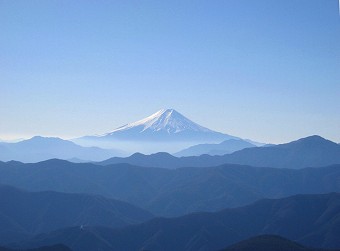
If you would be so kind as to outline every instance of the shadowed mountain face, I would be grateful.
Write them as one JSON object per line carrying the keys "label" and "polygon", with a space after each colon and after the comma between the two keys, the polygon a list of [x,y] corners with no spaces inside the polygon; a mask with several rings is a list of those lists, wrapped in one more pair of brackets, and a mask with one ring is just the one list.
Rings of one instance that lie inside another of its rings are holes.
{"label": "shadowed mountain face", "polygon": [[157,152],[159,153],[149,154],[151,155],[146,155],[139,153],[135,153],[130,156],[125,158],[119,157],[114,157],[104,161],[96,163],[97,164],[102,165],[123,164],[121,163],[127,164],[144,167],[158,167],[172,169],[186,166],[187,163],[189,167],[190,165],[190,161],[183,160],[176,157],[168,153],[164,152]]}
{"label": "shadowed mountain face", "polygon": [[[308,248],[301,245],[297,243],[281,237],[274,235],[263,235],[261,236],[257,236],[240,242],[231,246],[231,247],[221,250],[222,251],[332,251],[327,249],[320,249]],[[337,250],[332,250],[335,251]]]}
{"label": "shadowed mountain face", "polygon": [[250,143],[244,140],[238,139],[230,139],[218,144],[201,144],[190,147],[174,154],[174,155],[178,157],[187,156],[199,156],[204,154],[213,155],[223,155],[228,154],[247,148],[256,147],[256,145]]}
{"label": "shadowed mountain face", "polygon": [[30,249],[24,249],[26,250],[20,249],[21,250],[7,248],[3,247],[0,247],[0,251],[73,251],[64,245],[58,244],[60,245],[46,246],[38,248]]}
{"label": "shadowed mountain face", "polygon": [[101,250],[105,251],[122,250],[130,250],[193,251],[200,250],[204,251],[219,250],[245,239],[262,234],[272,234],[279,235],[307,246],[322,248],[340,248],[339,234],[340,224],[340,195],[334,193],[321,195],[302,195],[276,200],[262,200],[245,207],[225,210],[214,213],[198,213],[170,219],[162,218],[157,218],[141,224],[119,229],[95,228],[70,228],[38,236],[28,242],[20,243],[20,247],[34,247],[40,245],[49,245],[55,243],[64,243],[76,251]]}
{"label": "shadowed mountain face", "polygon": [[252,163],[253,166],[266,166],[284,168],[292,168],[313,167],[322,166],[340,163],[340,147],[335,143],[318,136],[312,136],[305,138],[285,144],[278,145],[270,147],[252,148],[246,149],[236,152],[228,157],[230,158],[228,162],[232,163],[247,164]]}
{"label": "shadowed mountain face", "polygon": [[0,242],[4,244],[23,239],[39,233],[48,232],[61,228],[84,225],[99,225],[111,227],[119,227],[142,222],[152,218],[151,214],[127,203],[98,196],[79,194],[69,194],[54,192],[28,192],[7,186],[0,186]]}
{"label": "shadowed mountain face", "polygon": [[6,161],[13,160],[25,162],[36,162],[45,160],[53,158],[65,159],[66,160],[71,159],[75,159],[97,161],[103,160],[109,158],[113,156],[123,156],[123,151],[102,149],[97,147],[84,147],[77,145],[71,141],[63,140],[59,138],[49,138],[37,136],[27,140],[22,141],[15,143],[0,143],[0,160]]}
{"label": "shadowed mountain face", "polygon": [[55,190],[54,191],[98,194],[108,197],[125,201],[145,209],[157,215],[176,216],[199,211],[214,211],[229,207],[234,207],[248,204],[262,198],[277,198],[302,193],[306,194],[317,193],[340,192],[340,165],[318,168],[308,168],[299,170],[287,169],[265,168],[235,165],[225,165],[216,167],[200,168],[181,168],[173,170],[158,168],[137,167],[123,164],[108,166],[99,166],[92,164],[77,164],[59,160],[52,160],[33,164],[25,164],[14,162],[0,163],[0,183],[7,184],[35,191]]}
{"label": "shadowed mountain face", "polygon": [[99,163],[104,165],[120,163],[127,163],[142,166],[148,166],[169,168],[188,167],[204,167],[221,165],[227,163],[247,165],[262,167],[267,167],[288,168],[297,169],[307,167],[314,167],[323,166],[340,163],[340,146],[335,143],[318,136],[311,136],[306,138],[305,138],[285,144],[272,146],[248,148],[229,154],[221,156],[213,156],[205,155],[194,157],[185,157],[177,158],[168,154],[139,155],[137,159],[135,155],[125,158],[112,158]]}

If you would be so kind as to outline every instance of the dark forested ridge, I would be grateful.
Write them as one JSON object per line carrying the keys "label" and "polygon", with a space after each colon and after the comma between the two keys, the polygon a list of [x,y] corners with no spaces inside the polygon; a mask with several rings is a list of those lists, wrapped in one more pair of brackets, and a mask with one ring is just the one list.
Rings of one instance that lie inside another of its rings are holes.
{"label": "dark forested ridge", "polygon": [[4,247],[0,247],[0,251],[73,251],[64,245],[58,244],[56,245],[51,246],[47,246],[31,249],[19,249],[21,250],[16,249],[12,249]]}
{"label": "dark forested ridge", "polygon": [[106,198],[99,196],[80,194],[68,194],[56,192],[31,192],[23,191],[12,187],[0,185],[0,243],[8,243],[28,238],[34,235],[41,233],[48,232],[62,228],[85,225],[96,226],[98,225],[112,227],[120,227],[145,221],[153,217],[150,213],[124,202]]}
{"label": "dark forested ridge", "polygon": [[[136,154],[129,158],[136,165],[126,164],[101,165],[94,163],[76,163],[55,159],[36,163],[26,164],[16,161],[0,162],[0,184],[5,184],[0,186],[0,243],[13,248],[32,248],[62,243],[75,251],[150,250],[205,251],[244,247],[248,245],[265,245],[258,248],[263,251],[267,246],[273,244],[273,240],[253,239],[234,244],[251,237],[265,234],[278,235],[293,241],[275,240],[280,247],[302,248],[309,247],[325,249],[330,248],[339,248],[340,216],[340,195],[333,192],[340,192],[340,164],[318,167],[300,168],[304,166],[316,166],[326,163],[337,163],[339,145],[315,136],[282,145],[244,149],[231,155],[215,156],[204,155],[197,157],[177,158],[166,153],[160,153],[148,156],[140,154]],[[258,166],[231,164],[213,165],[223,163],[232,156],[237,164],[238,159]],[[156,218],[152,219],[153,215],[178,218]],[[258,167],[268,165],[273,163],[273,167]],[[173,168],[183,165],[190,167]],[[160,166],[169,168],[159,168],[151,166]]]}
{"label": "dark forested ridge", "polygon": [[232,209],[227,209],[214,213],[197,213],[175,218],[157,218],[144,223],[119,229],[99,228],[101,227],[69,228],[38,236],[28,242],[16,244],[23,248],[61,243],[65,244],[75,251],[91,251],[97,248],[104,251],[123,250],[154,250],[170,251],[219,250],[256,235],[267,234],[275,234],[309,247],[322,248],[340,248],[339,234],[340,224],[340,194],[332,193],[321,195],[301,195],[275,200],[265,199],[244,207]]}
{"label": "dark forested ridge", "polygon": [[220,251],[339,251],[337,250],[309,248],[301,245],[293,241],[274,235],[260,235],[262,236],[257,236],[240,242]]}
{"label": "dark forested ridge", "polygon": [[145,209],[157,215],[170,216],[178,216],[193,212],[219,210],[229,207],[235,207],[245,205],[262,198],[278,198],[298,194],[311,194],[335,192],[340,192],[340,165],[318,168],[307,168],[299,170],[270,168],[264,168],[236,165],[224,165],[216,167],[200,168],[181,168],[173,170],[158,168],[137,167],[123,164],[108,166],[99,166],[92,164],[77,164],[59,160],[51,160],[33,164],[24,164],[16,162],[0,163],[0,183],[7,184],[33,191],[42,191],[49,190],[63,192],[99,194],[111,198],[122,200]]}

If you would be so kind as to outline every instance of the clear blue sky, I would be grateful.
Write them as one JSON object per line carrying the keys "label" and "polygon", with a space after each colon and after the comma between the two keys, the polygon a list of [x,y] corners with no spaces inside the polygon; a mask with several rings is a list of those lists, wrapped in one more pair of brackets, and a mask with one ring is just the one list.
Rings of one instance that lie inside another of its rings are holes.
{"label": "clear blue sky", "polygon": [[280,143],[313,134],[318,134],[340,143],[340,20],[337,0],[281,0],[167,1],[88,1],[50,0],[30,1],[0,0],[0,138],[5,139],[37,135],[58,136],[68,138],[107,132],[121,125],[144,117],[162,108],[174,108],[196,122],[212,129],[238,136],[264,142]]}

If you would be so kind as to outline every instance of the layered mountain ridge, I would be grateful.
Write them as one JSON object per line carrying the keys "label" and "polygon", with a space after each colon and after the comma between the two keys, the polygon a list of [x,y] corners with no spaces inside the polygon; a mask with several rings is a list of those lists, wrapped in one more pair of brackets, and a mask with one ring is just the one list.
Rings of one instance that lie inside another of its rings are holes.
{"label": "layered mountain ridge", "polygon": [[14,162],[0,163],[0,184],[6,184],[31,191],[43,191],[50,190],[69,193],[81,193],[98,194],[110,198],[121,200],[147,210],[156,215],[169,216],[178,216],[193,212],[206,211],[214,211],[229,207],[242,206],[262,198],[277,198],[297,194],[340,192],[340,185],[338,181],[340,176],[340,165],[316,168],[307,168],[299,170],[255,167],[228,164],[216,167],[196,168],[180,168],[172,170],[161,168],[144,167],[121,164],[103,166],[87,163],[78,164],[60,160],[51,160],[32,164],[25,164]]}
{"label": "layered mountain ridge", "polygon": [[123,158],[115,157],[104,161],[99,164],[105,165],[121,163],[125,163],[142,166],[147,166],[168,168],[172,169],[182,167],[201,167],[216,166],[228,163],[235,164],[248,165],[260,167],[268,167],[285,168],[298,169],[306,167],[317,167],[335,164],[340,164],[340,145],[316,135],[304,138],[283,144],[270,146],[246,148],[233,153],[220,156],[211,156],[206,154],[199,156],[177,157],[171,155],[167,153],[158,153],[149,155],[135,154],[129,157]]}
{"label": "layered mountain ridge", "polygon": [[55,158],[67,160],[79,160],[75,162],[96,161],[104,160],[113,156],[124,156],[124,152],[116,149],[104,149],[97,147],[84,147],[76,144],[70,141],[54,137],[48,137],[36,136],[29,139],[13,143],[0,142],[0,161],[8,161],[13,160],[25,162],[37,162]]}
{"label": "layered mountain ridge", "polygon": [[50,191],[34,192],[29,192],[24,190],[9,186],[0,185],[0,243],[3,244],[28,238],[36,234],[53,231],[61,228],[84,225],[100,225],[114,228],[142,222],[150,219],[154,216],[150,213],[137,207],[122,201],[112,199],[108,199],[102,196],[87,194],[63,193]]}
{"label": "layered mountain ridge", "polygon": [[[98,227],[88,227],[81,229],[77,227],[58,230],[54,232],[40,235],[25,243],[18,243],[18,246],[26,248],[61,243],[68,246],[75,251],[88,251],[97,250],[98,246],[103,251],[125,250],[130,251],[140,250],[165,251],[194,251],[198,250],[207,251],[220,250],[228,246],[257,235],[270,234],[278,235],[306,246],[327,249],[340,247],[340,241],[337,234],[340,226],[340,194],[336,193],[319,195],[300,195],[274,200],[264,199],[243,207],[224,210],[212,213],[201,213],[191,214],[176,218],[156,218],[146,222],[117,229]],[[290,248],[282,250],[302,251],[303,247],[291,242],[287,244]],[[250,249],[246,250],[281,250],[280,246],[285,247],[288,242],[280,240],[279,245],[272,249]],[[300,249],[292,249],[292,247],[300,247]]]}

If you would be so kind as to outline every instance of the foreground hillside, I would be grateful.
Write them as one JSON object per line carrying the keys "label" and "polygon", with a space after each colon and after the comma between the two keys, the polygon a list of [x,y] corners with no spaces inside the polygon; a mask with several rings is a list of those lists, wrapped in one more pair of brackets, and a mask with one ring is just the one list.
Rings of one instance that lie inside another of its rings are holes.
{"label": "foreground hillside", "polygon": [[94,226],[120,227],[145,221],[154,217],[149,213],[141,209],[135,207],[127,203],[98,196],[81,194],[69,194],[54,192],[30,192],[24,191],[11,187],[0,185],[0,243],[7,243],[28,238],[36,234],[48,232],[62,228],[85,225]]}
{"label": "foreground hillside", "polygon": [[321,195],[300,195],[287,198],[274,200],[266,199],[241,208],[229,209],[214,213],[196,213],[177,218],[157,218],[141,224],[118,229],[100,228],[102,227],[69,228],[38,236],[27,242],[16,245],[24,248],[63,243],[75,251],[85,251],[100,250],[104,251],[123,250],[127,251],[132,250],[174,251],[220,250],[242,240],[261,234],[275,234],[308,246],[319,248],[340,248],[339,230],[340,226],[340,194],[333,193]]}
{"label": "foreground hillside", "polygon": [[310,194],[336,192],[340,192],[340,165],[318,168],[309,168],[298,170],[270,168],[264,168],[235,165],[225,165],[216,167],[200,168],[181,168],[174,170],[155,168],[137,167],[124,164],[108,166],[99,166],[92,164],[78,164],[57,160],[51,160],[34,164],[24,164],[16,162],[0,163],[0,183],[14,186],[33,191],[53,191],[64,192],[98,194],[111,198],[122,200],[147,210],[157,215],[168,216],[177,216],[200,211],[215,211],[230,207],[235,207],[245,205],[262,198],[278,198],[298,194]]}
{"label": "foreground hillside", "polygon": [[261,236],[257,236],[240,242],[231,246],[231,247],[221,250],[222,251],[326,251],[330,249],[321,249],[309,248],[301,245],[297,243],[281,237],[273,235],[263,235]]}
{"label": "foreground hillside", "polygon": [[0,247],[0,251],[73,251],[67,247],[63,245],[54,245],[52,246],[47,246],[31,249],[25,249],[27,250],[19,249],[21,250],[7,248],[3,247]]}

